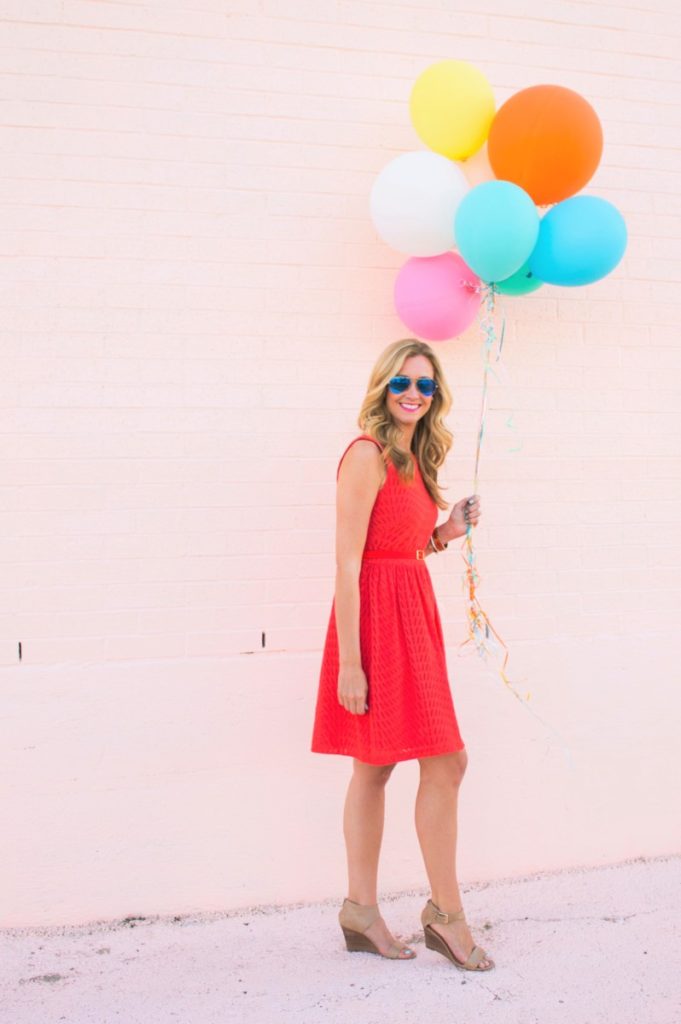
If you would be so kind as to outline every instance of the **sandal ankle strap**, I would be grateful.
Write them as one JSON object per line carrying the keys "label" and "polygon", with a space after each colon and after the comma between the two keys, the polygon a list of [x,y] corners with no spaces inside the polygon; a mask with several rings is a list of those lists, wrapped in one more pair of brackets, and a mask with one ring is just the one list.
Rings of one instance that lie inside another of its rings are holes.
{"label": "sandal ankle strap", "polygon": [[462,907],[458,911],[451,913],[446,913],[442,911],[429,898],[428,905],[431,909],[431,915],[433,920],[439,922],[437,923],[445,924],[459,920],[465,920],[465,913]]}

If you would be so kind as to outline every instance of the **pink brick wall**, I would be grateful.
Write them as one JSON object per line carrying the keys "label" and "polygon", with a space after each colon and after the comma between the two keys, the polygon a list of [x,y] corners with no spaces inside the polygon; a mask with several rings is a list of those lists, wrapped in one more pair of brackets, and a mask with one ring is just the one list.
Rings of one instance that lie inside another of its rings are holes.
{"label": "pink brick wall", "polygon": [[[22,775],[39,716],[92,726],[79,702],[119,678],[155,693],[172,716],[184,703],[174,703],[158,681],[178,673],[199,693],[216,666],[224,682],[218,778],[246,762],[244,718],[233,709],[250,706],[252,679],[261,680],[257,735],[278,757],[291,757],[277,738],[283,713],[298,758],[290,769],[297,789],[312,773],[330,773],[339,788],[348,768],[307,752],[319,661],[333,591],[335,463],[357,428],[354,421],[377,352],[405,331],[392,311],[392,285],[402,259],[375,236],[368,214],[368,193],[377,172],[396,154],[420,147],[407,115],[414,77],[431,62],[448,57],[470,60],[488,75],[499,105],[521,87],[550,81],[576,89],[596,106],[606,134],[603,160],[588,190],[616,203],[629,223],[629,248],[610,278],[583,289],[547,287],[526,299],[509,300],[501,382],[493,382],[480,470],[483,522],[476,533],[481,601],[511,649],[510,674],[524,675],[542,710],[555,723],[565,711],[594,755],[603,721],[592,716],[593,686],[626,703],[625,723],[613,739],[618,758],[624,737],[635,744],[642,717],[661,758],[658,710],[677,698],[680,611],[679,15],[670,0],[653,0],[645,13],[636,5],[552,1],[490,2],[460,10],[448,3],[295,0],[190,0],[136,6],[36,0],[3,5],[1,659],[13,699],[9,771]],[[514,747],[523,728],[504,688],[490,691],[490,709],[477,704],[481,665],[456,660],[456,645],[466,636],[458,551],[430,564],[448,642],[456,701],[475,757],[488,754],[501,775],[498,744],[477,750],[478,714],[503,713],[492,735]],[[450,425],[456,437],[444,477],[451,502],[471,491],[481,383],[481,342],[476,329],[438,348],[455,395]],[[311,872],[294,861],[268,882],[256,849],[230,861],[228,837],[207,827],[206,840],[222,849],[238,880],[220,890],[233,905],[257,899],[304,898],[332,891],[343,854]],[[641,852],[620,806],[610,833],[547,852],[544,863],[561,864]],[[51,868],[24,857],[16,868],[21,901],[15,920],[47,920],[46,899],[37,897],[28,876]],[[56,918],[117,911],[118,899],[73,892]],[[188,859],[184,889],[175,879],[188,906],[219,906]],[[178,909],[161,884],[155,888],[154,856],[140,875],[146,908]],[[478,868],[491,875],[535,865],[528,847]],[[666,851],[678,841],[660,807],[646,849]],[[71,700],[46,681],[71,666],[78,680]],[[485,830],[470,825],[468,862],[477,871]],[[386,885],[413,884],[415,858],[385,876]],[[202,749],[201,709],[182,737],[189,750]],[[127,724],[134,707],[112,713],[124,746],[133,743]],[[85,763],[78,778],[103,770],[101,759]],[[335,827],[337,806],[329,808],[324,835]],[[99,722],[106,748],[113,721]],[[157,703],[149,703],[151,749]],[[73,827],[90,835],[75,809]]]}

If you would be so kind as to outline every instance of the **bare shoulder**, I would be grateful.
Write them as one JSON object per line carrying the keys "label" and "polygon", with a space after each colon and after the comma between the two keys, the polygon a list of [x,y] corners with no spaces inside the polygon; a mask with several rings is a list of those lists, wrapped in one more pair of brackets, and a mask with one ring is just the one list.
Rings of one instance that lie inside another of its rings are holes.
{"label": "bare shoulder", "polygon": [[382,457],[381,452],[378,446],[375,442],[365,438],[359,438],[351,444],[347,451],[346,457],[354,458],[356,460],[362,460],[367,464],[376,463],[374,464],[382,463]]}
{"label": "bare shoulder", "polygon": [[357,439],[347,450],[342,460],[340,470],[345,479],[354,484],[374,482],[378,485],[382,485],[385,477],[385,467],[380,449],[375,442],[365,439]]}

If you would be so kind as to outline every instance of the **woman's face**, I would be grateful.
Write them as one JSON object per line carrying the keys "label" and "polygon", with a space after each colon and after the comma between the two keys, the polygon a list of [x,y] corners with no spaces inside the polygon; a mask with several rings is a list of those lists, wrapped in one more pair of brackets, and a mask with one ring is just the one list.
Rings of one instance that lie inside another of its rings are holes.
{"label": "woman's face", "polygon": [[418,420],[426,416],[433,400],[433,396],[427,397],[421,394],[417,387],[415,382],[417,378],[422,377],[434,378],[434,369],[430,360],[425,355],[419,354],[407,357],[395,375],[403,375],[411,378],[410,384],[406,391],[398,395],[393,394],[390,390],[386,388],[386,403],[388,411],[398,423],[407,427],[413,428]]}

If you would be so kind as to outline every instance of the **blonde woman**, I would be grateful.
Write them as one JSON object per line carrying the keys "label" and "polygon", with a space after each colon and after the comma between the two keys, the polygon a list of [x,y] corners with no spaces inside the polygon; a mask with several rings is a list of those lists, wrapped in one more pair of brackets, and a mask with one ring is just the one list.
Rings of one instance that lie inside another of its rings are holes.
{"label": "blonde woman", "polygon": [[460,500],[437,528],[437,511],[448,507],[438,487],[437,474],[454,439],[444,423],[452,400],[439,360],[429,345],[412,338],[390,344],[375,363],[357,422],[362,432],[342,454],[337,473],[336,582],[320,672],[311,751],[352,756],[354,764],[345,802],[343,824],[348,866],[348,895],[338,916],[349,951],[364,950],[393,959],[414,959],[415,951],[394,939],[377,907],[377,872],[384,820],[385,786],[397,761],[419,759],[420,777],[414,820],[432,893],[421,915],[427,947],[437,951],[462,970],[489,971],[495,964],[474,941],[464,916],[456,873],[457,797],[468,759],[457,722],[447,672],[440,618],[426,561],[479,522],[481,504],[475,495]]}

